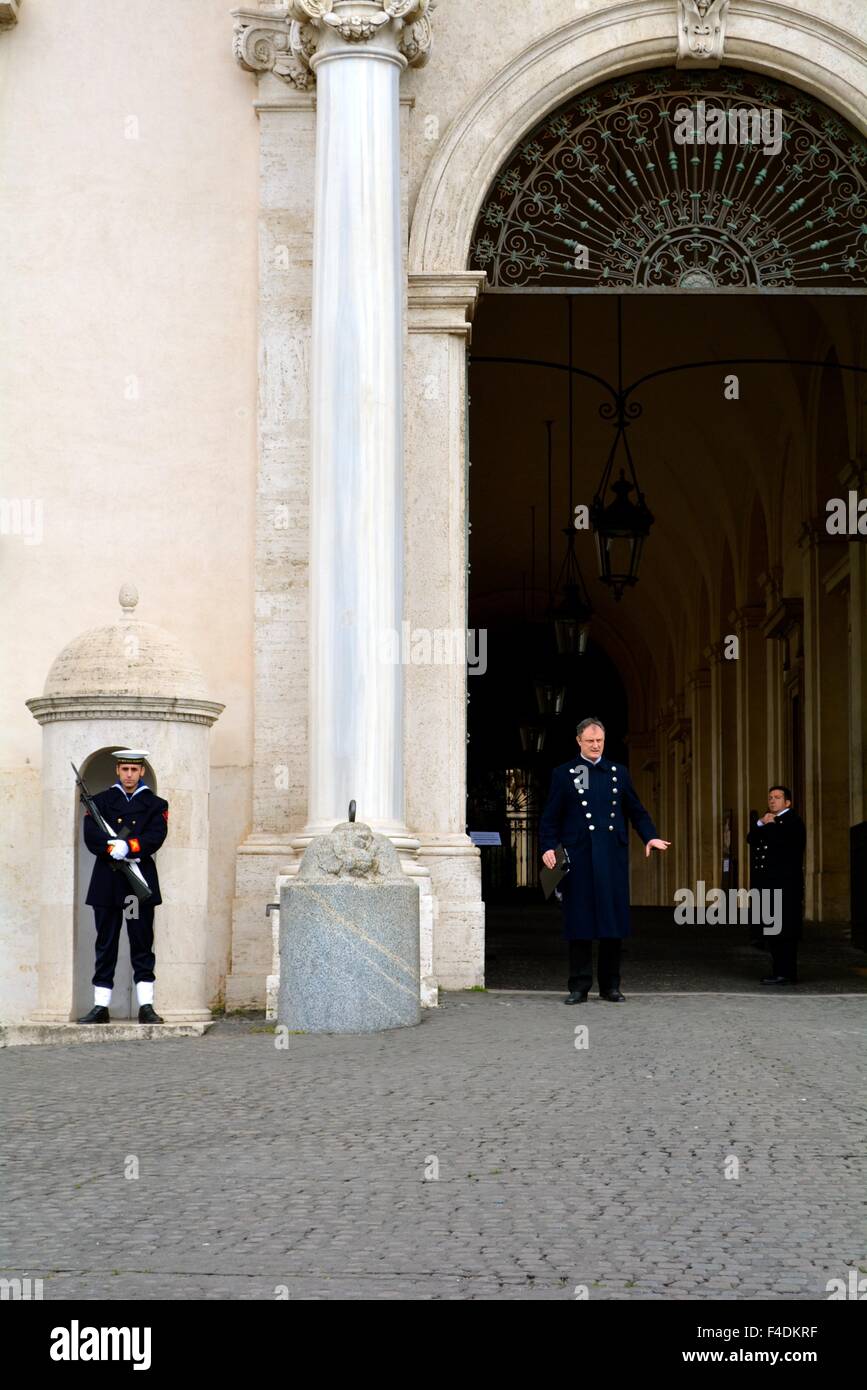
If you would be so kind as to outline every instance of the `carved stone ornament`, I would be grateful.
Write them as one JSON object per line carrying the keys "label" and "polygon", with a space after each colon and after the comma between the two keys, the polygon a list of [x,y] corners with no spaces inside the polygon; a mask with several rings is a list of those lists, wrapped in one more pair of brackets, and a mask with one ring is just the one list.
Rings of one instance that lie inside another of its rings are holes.
{"label": "carved stone ornament", "polygon": [[725,27],[730,0],[678,0],[678,53],[676,67],[681,68],[717,68],[724,57]]}
{"label": "carved stone ornament", "polygon": [[344,822],[335,826],[331,833],[315,837],[305,851],[298,872],[298,878],[329,881],[350,879],[356,881],[405,880],[397,849],[387,837],[377,834],[366,824],[359,822]]}
{"label": "carved stone ornament", "polygon": [[21,0],[0,0],[0,29],[9,28],[13,27],[18,21],[18,16]]}
{"label": "carved stone ornament", "polygon": [[259,9],[243,8],[232,11],[235,22],[233,49],[236,59],[246,71],[269,72],[304,91],[314,82],[314,57],[326,29],[338,34],[347,44],[360,45],[391,29],[396,49],[410,66],[423,66],[429,58],[432,41],[431,13],[439,0],[287,0],[286,4]]}

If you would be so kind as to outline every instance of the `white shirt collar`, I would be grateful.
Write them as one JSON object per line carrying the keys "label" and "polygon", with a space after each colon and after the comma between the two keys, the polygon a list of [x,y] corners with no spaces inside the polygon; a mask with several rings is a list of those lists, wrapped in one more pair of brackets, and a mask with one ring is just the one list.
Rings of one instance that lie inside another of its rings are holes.
{"label": "white shirt collar", "polygon": [[130,800],[140,791],[148,789],[145,783],[141,782],[139,784],[131,795],[128,795],[122,785],[117,780],[113,785],[113,789],[115,788],[119,790]]}
{"label": "white shirt collar", "polygon": [[581,753],[580,755],[582,759],[594,766],[598,765],[601,760],[603,755],[599,755],[599,757],[594,760]]}

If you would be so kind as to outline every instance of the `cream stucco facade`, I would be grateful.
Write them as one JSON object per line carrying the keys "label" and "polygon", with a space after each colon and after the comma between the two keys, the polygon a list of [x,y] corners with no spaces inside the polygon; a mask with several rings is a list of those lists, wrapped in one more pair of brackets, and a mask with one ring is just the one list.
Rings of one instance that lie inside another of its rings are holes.
{"label": "cream stucco facade", "polygon": [[[573,94],[618,74],[676,65],[681,5],[673,0],[438,0],[339,0],[231,11],[222,0],[66,0],[20,0],[0,30],[0,171],[4,232],[0,377],[4,590],[0,613],[3,807],[1,934],[5,962],[0,1017],[9,1023],[35,1016],[39,998],[39,930],[47,909],[36,865],[45,777],[68,806],[51,832],[70,873],[76,798],[24,701],[39,696],[55,657],[81,632],[112,622],[119,585],[137,585],[140,617],[166,630],[203,674],[207,699],[223,707],[186,778],[198,792],[209,785],[204,1001],[261,1007],[272,966],[272,931],[264,909],[316,830],[345,814],[346,791],[358,798],[359,816],[392,836],[421,891],[424,997],[484,981],[484,922],[479,855],[466,834],[467,672],[459,665],[406,665],[373,689],[362,654],[340,635],[349,603],[360,625],[462,629],[467,615],[468,409],[465,358],[486,275],[468,268],[472,227],[499,168],[530,129]],[[736,619],[747,654],[731,696],[747,724],[751,675],[771,648],[750,640],[791,589],[792,537],[814,503],[805,506],[768,538],[731,536],[732,590],[721,558],[653,656],[654,678],[624,660],[643,795],[660,803],[690,857],[633,872],[636,901],[661,902],[684,876],[716,863],[723,727],[720,656],[695,604]],[[867,12],[857,0],[730,0],[722,50],[707,61],[776,77],[807,92],[867,134]],[[808,690],[830,679],[811,621],[836,612],[852,685],[848,745],[830,756],[853,760],[847,825],[867,821],[867,560],[857,542],[834,578],[821,560],[821,537],[805,535],[797,552]],[[845,914],[841,863],[822,865],[820,847],[808,868],[808,912]],[[867,420],[863,381],[845,383],[848,461],[857,487]],[[823,733],[807,730],[807,797],[818,799]],[[684,800],[680,780],[685,748],[707,792]],[[765,583],[758,612],[750,563],[761,548]],[[125,742],[147,735],[128,714],[115,726]],[[745,731],[731,758],[748,778]],[[71,912],[72,890],[59,885],[57,913]],[[768,749],[782,751],[783,732],[770,721]],[[845,618],[829,599],[835,588],[846,593]],[[113,740],[94,724],[92,751]],[[764,684],[754,723],[773,703]]]}

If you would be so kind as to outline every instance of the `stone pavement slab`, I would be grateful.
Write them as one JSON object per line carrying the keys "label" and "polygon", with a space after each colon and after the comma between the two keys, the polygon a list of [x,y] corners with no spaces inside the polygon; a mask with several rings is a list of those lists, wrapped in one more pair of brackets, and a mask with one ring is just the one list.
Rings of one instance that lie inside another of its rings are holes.
{"label": "stone pavement slab", "polygon": [[[2,1056],[2,1276],[43,1277],[46,1299],[573,1299],[585,1287],[589,1299],[825,1299],[827,1281],[865,1265],[864,1004],[842,996],[671,997],[659,994],[565,1009],[556,995],[451,993],[418,1027],[362,1036],[289,1035],[278,1049],[272,1025],[240,1016],[219,1022],[204,1038],[168,1040],[151,1050],[137,1043],[5,1050]],[[589,1046],[576,1048],[576,1028],[587,1025]]]}

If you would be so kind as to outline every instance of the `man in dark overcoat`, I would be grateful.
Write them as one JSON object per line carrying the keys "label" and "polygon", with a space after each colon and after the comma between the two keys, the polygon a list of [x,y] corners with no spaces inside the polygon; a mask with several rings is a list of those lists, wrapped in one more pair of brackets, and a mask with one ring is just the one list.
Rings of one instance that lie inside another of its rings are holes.
{"label": "man in dark overcoat", "polygon": [[797,983],[797,951],[803,925],[804,864],[807,827],[792,806],[791,790],[784,785],[770,787],[768,794],[768,810],[751,828],[747,836],[751,865],[750,886],[759,890],[781,890],[781,928],[777,935],[754,933],[752,940],[771,952],[772,972],[760,981],[763,986],[776,986]]}
{"label": "man in dark overcoat", "polygon": [[549,868],[555,867],[557,846],[564,846],[570,866],[560,885],[564,918],[564,938],[569,941],[569,971],[567,1004],[586,1003],[593,976],[592,941],[599,941],[597,971],[600,999],[621,1003],[620,978],[621,941],[630,934],[629,889],[628,818],[645,844],[647,857],[654,848],[665,851],[670,843],[659,838],[650,815],[639,800],[626,767],[603,757],[605,730],[599,719],[587,718],[577,726],[578,758],[554,769],[549,796],[540,821],[539,834],[543,863]]}
{"label": "man in dark overcoat", "polygon": [[[110,788],[93,796],[94,804],[110,825],[117,827],[118,836],[111,839],[86,810],[83,823],[84,841],[96,858],[85,903],[93,907],[96,929],[94,987],[94,1007],[77,1022],[84,1024],[109,1023],[109,1009],[122,927],[126,920],[140,1023],[163,1023],[163,1019],[154,1011],[154,908],[162,902],[157,868],[152,857],[165,841],[168,825],[169,803],[155,794],[144,782],[146,750],[124,749],[115,752],[117,781]],[[151,891],[151,897],[141,902],[132,892],[126,875],[113,869],[113,863],[127,858],[137,863]]]}

